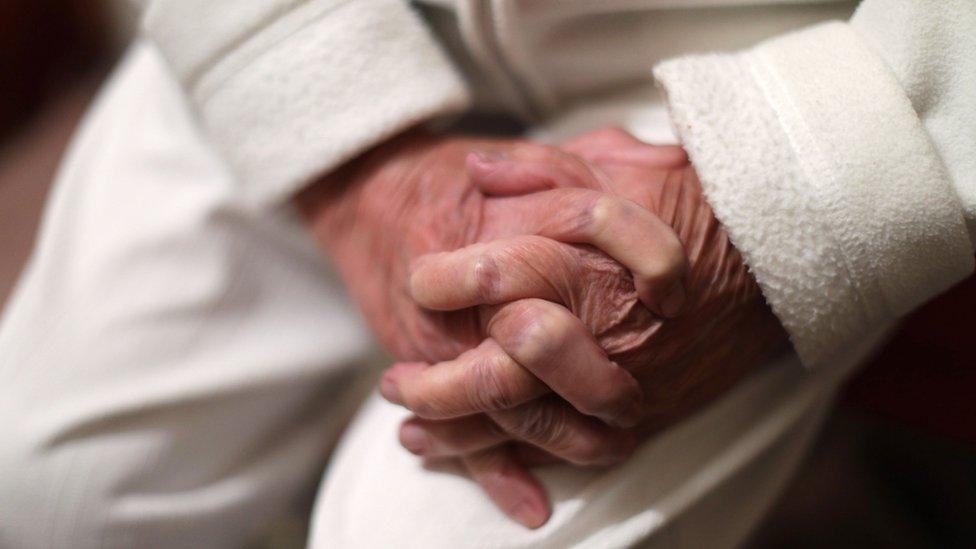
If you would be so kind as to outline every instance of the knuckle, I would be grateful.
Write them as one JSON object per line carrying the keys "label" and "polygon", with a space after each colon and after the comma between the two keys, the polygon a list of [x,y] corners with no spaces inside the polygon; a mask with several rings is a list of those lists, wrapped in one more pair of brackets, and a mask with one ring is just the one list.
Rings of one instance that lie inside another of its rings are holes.
{"label": "knuckle", "polygon": [[564,438],[566,427],[565,419],[555,406],[548,405],[530,405],[525,408],[524,412],[514,425],[513,432],[520,438],[542,447],[551,447],[558,446],[560,441]]}
{"label": "knuckle", "polygon": [[501,275],[497,261],[494,257],[487,253],[481,253],[475,261],[472,267],[472,275],[474,288],[476,294],[483,303],[492,303],[498,298],[499,294],[501,279]]}
{"label": "knuckle", "polygon": [[511,430],[515,436],[547,450],[572,462],[583,465],[598,464],[606,461],[606,446],[599,435],[573,425],[568,416],[572,412],[564,407],[548,403],[527,407]]}
{"label": "knuckle", "polygon": [[476,410],[484,411],[505,410],[513,407],[518,404],[517,386],[506,378],[507,362],[503,357],[493,355],[477,360],[466,370],[468,393],[468,400]]}
{"label": "knuckle", "polygon": [[520,316],[519,325],[517,329],[518,336],[515,351],[521,360],[534,362],[550,354],[553,350],[561,348],[567,341],[571,334],[572,328],[570,320],[552,307],[534,305],[526,308]]}
{"label": "knuckle", "polygon": [[583,226],[586,232],[592,235],[600,234],[605,231],[615,218],[619,217],[621,210],[621,202],[616,198],[609,195],[602,194],[591,199],[588,207],[584,215],[584,221]]}

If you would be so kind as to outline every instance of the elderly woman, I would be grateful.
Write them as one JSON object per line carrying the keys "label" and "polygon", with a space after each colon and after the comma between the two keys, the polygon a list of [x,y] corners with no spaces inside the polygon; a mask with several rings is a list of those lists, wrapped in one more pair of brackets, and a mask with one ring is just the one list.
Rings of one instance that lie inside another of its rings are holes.
{"label": "elderly woman", "polygon": [[[145,30],[94,107],[64,163],[33,260],[0,327],[0,495],[0,545],[18,547],[241,547],[321,475],[321,464],[361,396],[373,342],[342,293],[347,290],[375,335],[397,362],[372,396],[351,426],[319,491],[310,543],[314,547],[605,546],[734,547],[761,516],[808,445],[839,383],[898,318],[972,272],[976,212],[974,95],[976,4],[966,1],[875,0],[811,3],[736,0],[488,2],[154,0],[146,3]],[[488,139],[458,136],[459,112],[521,118],[528,137]],[[744,48],[740,53],[684,55]]]}

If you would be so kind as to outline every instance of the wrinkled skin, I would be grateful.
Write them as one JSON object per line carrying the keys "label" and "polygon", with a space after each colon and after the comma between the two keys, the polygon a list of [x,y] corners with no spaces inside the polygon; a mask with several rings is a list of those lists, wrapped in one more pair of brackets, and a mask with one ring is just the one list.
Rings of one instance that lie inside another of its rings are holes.
{"label": "wrinkled skin", "polygon": [[[632,288],[626,287],[626,274],[617,266],[618,284],[612,293],[615,299],[608,303],[602,302],[604,293],[595,298],[606,311],[594,317],[607,323],[594,326],[600,342],[611,358],[634,374],[645,391],[646,414],[640,430],[646,434],[665,427],[718,396],[765,359],[787,347],[787,336],[778,321],[768,308],[756,283],[705,199],[696,173],[691,165],[665,172],[650,172],[638,165],[617,161],[600,161],[598,154],[593,163],[611,179],[613,191],[641,204],[675,229],[689,257],[690,268],[685,278],[688,299],[681,317],[668,320],[656,318],[636,303]],[[627,313],[617,321],[606,321],[611,310]]]}
{"label": "wrinkled skin", "polygon": [[407,286],[411,261],[427,253],[456,249],[478,241],[484,217],[484,199],[479,191],[462,180],[466,150],[461,150],[462,145],[449,143],[443,146],[460,149],[453,154],[434,154],[427,150],[430,138],[422,137],[423,144],[401,137],[389,154],[373,152],[330,175],[328,184],[311,187],[298,201],[317,239],[334,260],[354,301],[358,304],[377,337],[391,355],[398,359],[434,362],[451,358],[478,344],[482,338],[477,316],[468,312],[430,312],[421,310],[410,297]]}
{"label": "wrinkled skin", "polygon": [[[487,198],[468,179],[467,153],[474,150],[506,154],[506,145],[491,141],[407,139],[359,160],[334,175],[334,184],[319,187],[299,199],[316,235],[335,260],[351,292],[380,339],[397,360],[431,364],[478,352],[501,301],[454,311],[429,311],[418,306],[410,279],[415,260],[427,253],[455,250],[474,243],[526,234],[565,235],[567,228],[547,229],[546,224],[560,224],[558,211],[592,212],[592,204],[580,206],[580,196],[555,193],[517,196],[541,188],[576,186],[618,193],[648,209],[674,229],[688,253],[691,268],[684,275],[687,299],[680,317],[669,320],[635,289],[635,277],[616,261],[593,247],[521,238],[489,258],[497,271],[548,277],[549,295],[526,293],[518,298],[537,297],[567,306],[611,359],[635,376],[643,390],[641,421],[631,432],[643,437],[673,422],[723,392],[763,359],[784,346],[785,335],[766,307],[757,288],[703,198],[693,169],[684,162],[650,162],[639,154],[618,154],[630,140],[613,131],[592,134],[567,146],[590,164],[563,155],[526,162],[525,156],[501,161],[499,169],[469,174],[492,192],[509,196]],[[515,491],[505,476],[529,484],[527,477],[512,466],[512,457],[449,441],[496,422],[505,428],[487,427],[500,444],[509,438],[531,442],[575,463],[609,464],[591,448],[613,448],[617,458],[625,458],[627,445],[581,422],[539,382],[534,388],[536,401],[501,396],[507,385],[494,383],[483,398],[485,375],[460,378],[456,394],[474,395],[470,417],[455,405],[450,414],[437,415],[438,395],[415,392],[410,400],[390,398],[429,419],[412,421],[429,435],[446,439],[437,456],[409,448],[429,457],[461,456],[475,477],[504,510],[527,526],[541,525],[538,512],[526,519],[524,494],[513,499],[505,493]],[[539,309],[526,306],[509,316],[526,319],[510,332],[541,334],[528,328]],[[668,246],[668,237],[647,223],[644,240]],[[586,434],[552,447],[556,434],[576,429]],[[465,284],[447,277],[438,281],[433,292]],[[419,370],[399,367],[401,382]],[[494,362],[484,361],[471,371],[487,370]],[[539,452],[522,452],[526,459],[539,459]],[[588,446],[591,450],[574,452],[566,446]],[[475,413],[488,409],[497,411],[481,418]],[[492,276],[480,281],[492,290]],[[588,391],[602,385],[589,382]],[[579,410],[598,415],[574,403]],[[607,231],[614,238],[623,232]]]}
{"label": "wrinkled skin", "polygon": [[[297,200],[317,240],[334,260],[350,292],[383,345],[397,360],[432,362],[449,359],[479,344],[484,337],[484,315],[475,310],[440,312],[421,309],[411,297],[408,285],[412,262],[427,253],[459,249],[470,244],[507,236],[564,230],[548,226],[538,219],[541,212],[533,207],[513,208],[520,198],[488,199],[468,181],[465,163],[470,150],[503,151],[522,144],[470,139],[437,140],[423,135],[410,135],[401,137],[330,175],[328,184],[313,186]],[[525,250],[549,255],[532,260],[544,271],[544,261],[556,262],[574,269],[574,274],[585,278],[578,295],[565,296],[588,325],[607,330],[628,320],[598,303],[608,303],[624,291],[635,297],[633,282],[623,268],[590,246],[565,244],[555,251],[550,247]],[[560,195],[547,208],[586,211],[588,196]],[[666,251],[684,266],[684,254],[679,242],[668,229]],[[676,279],[681,272],[666,275]],[[564,225],[576,223],[571,217]]]}

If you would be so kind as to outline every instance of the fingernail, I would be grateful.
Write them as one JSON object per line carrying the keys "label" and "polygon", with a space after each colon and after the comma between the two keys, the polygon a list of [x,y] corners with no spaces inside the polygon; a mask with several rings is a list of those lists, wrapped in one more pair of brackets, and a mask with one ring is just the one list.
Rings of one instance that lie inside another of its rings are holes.
{"label": "fingernail", "polygon": [[406,423],[401,426],[399,435],[400,441],[403,446],[412,453],[419,455],[425,454],[430,446],[430,441],[426,432],[419,426],[410,423]]}
{"label": "fingernail", "polygon": [[686,300],[686,296],[683,284],[679,283],[674,286],[670,292],[660,303],[661,314],[666,318],[673,318],[679,315],[682,310]]}
{"label": "fingernail", "polygon": [[380,382],[380,393],[385,399],[394,404],[401,405],[403,404],[402,397],[398,386],[393,378],[394,376],[392,369],[384,373]]}
{"label": "fingernail", "polygon": [[527,528],[534,529],[543,525],[548,519],[548,511],[529,499],[523,499],[514,505],[510,511],[512,517],[521,524]]}

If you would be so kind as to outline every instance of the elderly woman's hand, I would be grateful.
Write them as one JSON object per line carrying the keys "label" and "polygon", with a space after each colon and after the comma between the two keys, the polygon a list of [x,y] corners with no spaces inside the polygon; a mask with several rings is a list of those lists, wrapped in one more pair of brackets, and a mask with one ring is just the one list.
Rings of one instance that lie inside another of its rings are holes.
{"label": "elderly woman's hand", "polygon": [[[496,322],[507,301],[523,298],[515,320],[499,328],[488,322],[488,332],[497,337],[453,360],[436,365],[400,364],[389,371],[382,382],[383,395],[418,414],[401,427],[401,440],[408,449],[429,458],[462,457],[469,470],[500,506],[518,519],[527,506],[537,509],[544,496],[525,471],[518,454],[533,462],[554,455],[578,464],[594,464],[605,441],[577,427],[583,422],[558,397],[540,396],[548,390],[528,373],[563,369],[575,373],[567,358],[587,353],[596,356],[594,341],[610,360],[631,372],[643,388],[642,421],[632,432],[642,438],[670,424],[717,397],[762,360],[786,346],[786,335],[765,304],[758,288],[704,199],[694,170],[685,162],[648,162],[641,152],[652,148],[615,129],[585,136],[566,147],[598,167],[600,171],[578,171],[576,185],[594,189],[600,180],[609,181],[610,190],[647,208],[673,227],[688,251],[691,267],[684,277],[688,300],[681,318],[666,320],[640,306],[628,273],[602,254],[582,248],[553,247],[554,259],[534,251],[526,238],[504,239],[436,255],[420,263],[411,280],[412,295],[424,306],[441,311],[476,306]],[[547,170],[563,171],[559,166],[541,166],[509,159],[483,160],[470,165],[472,178],[487,193],[509,195],[497,203],[502,208],[532,213],[557,200]],[[552,388],[560,392],[602,393],[598,380],[581,376],[564,379],[570,386]],[[593,338],[548,313],[563,306],[570,308]],[[574,289],[570,293],[548,288],[553,271]],[[497,344],[516,362],[491,360]],[[470,273],[481,271],[481,284],[469,287]],[[620,243],[635,235],[607,232]],[[549,265],[548,275],[538,276],[535,265]],[[513,447],[511,440],[530,444]],[[586,265],[580,274],[572,266]],[[626,218],[628,212],[610,214]]]}
{"label": "elderly woman's hand", "polygon": [[[554,390],[561,399],[550,401],[546,413],[559,414],[563,428],[558,438],[540,430],[537,436],[516,422],[513,435],[579,464],[609,464],[625,458],[633,446],[632,435],[616,426],[635,426],[644,410],[640,386],[626,370],[609,360],[591,333],[630,333],[632,326],[651,327],[652,309],[662,316],[674,316],[685,298],[681,280],[688,263],[679,240],[670,227],[634,202],[607,193],[610,184],[572,154],[527,142],[432,138],[412,133],[381,146],[337,172],[299,197],[298,203],[319,242],[330,253],[352,295],[379,338],[396,359],[409,362],[397,370],[424,368],[423,364],[454,360],[436,369],[441,378],[424,377],[433,385],[474,387],[474,392],[464,395],[431,392],[424,399],[413,399],[410,386],[397,396],[398,385],[385,384],[386,395],[403,400],[426,416],[451,417],[471,408],[505,411]],[[480,173],[487,188],[496,168],[507,175],[496,183],[502,191],[506,183],[530,182],[552,190],[523,197],[487,197],[473,184],[467,172],[491,164]],[[473,263],[451,254],[460,271],[438,260],[434,272],[414,260],[429,253],[464,249]],[[684,162],[681,150],[644,148],[642,161],[661,167]],[[528,525],[536,526],[546,519],[545,499],[510,511]],[[415,298],[441,309],[461,308],[455,312],[420,308]],[[481,308],[465,307],[482,301],[500,304]],[[474,469],[488,483],[488,466]],[[504,386],[489,387],[495,378],[511,382]],[[517,480],[532,482],[527,473]]]}

